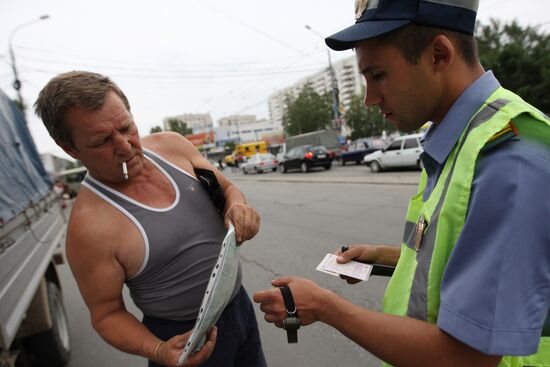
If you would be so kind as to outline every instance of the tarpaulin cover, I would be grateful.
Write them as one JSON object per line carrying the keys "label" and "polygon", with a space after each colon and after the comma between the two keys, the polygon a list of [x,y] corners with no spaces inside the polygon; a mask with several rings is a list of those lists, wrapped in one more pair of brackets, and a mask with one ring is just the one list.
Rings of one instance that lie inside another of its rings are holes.
{"label": "tarpaulin cover", "polygon": [[30,205],[37,202],[48,193],[52,184],[43,166],[33,140],[26,125],[24,117],[18,106],[0,89],[0,222],[6,223]]}

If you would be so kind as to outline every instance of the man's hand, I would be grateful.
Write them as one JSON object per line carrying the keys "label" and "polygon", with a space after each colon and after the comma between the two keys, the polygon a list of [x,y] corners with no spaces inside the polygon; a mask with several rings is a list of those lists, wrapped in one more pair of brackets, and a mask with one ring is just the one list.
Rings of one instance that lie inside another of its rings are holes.
{"label": "man's hand", "polygon": [[[327,290],[323,289],[313,282],[307,279],[292,277],[283,277],[272,281],[273,287],[282,287],[286,285],[290,288],[293,296],[300,321],[300,325],[305,326],[318,321],[319,317],[317,313],[321,306],[321,300],[326,299]],[[273,288],[268,290],[256,292],[253,297],[254,302],[259,303],[261,311],[265,313],[264,318],[268,323],[273,323],[278,327],[282,328],[283,324],[282,321],[287,317],[287,313],[282,296],[281,291],[277,288]]]}
{"label": "man's hand", "polygon": [[214,326],[208,331],[207,340],[200,350],[184,361],[183,365],[178,365],[178,359],[183,350],[184,347],[192,333],[192,330],[181,335],[177,335],[173,337],[159,347],[157,352],[158,360],[154,362],[171,367],[196,367],[208,360],[213,352],[217,337],[217,328]]}
{"label": "man's hand", "polygon": [[230,221],[235,228],[235,233],[237,244],[239,245],[243,242],[252,238],[256,235],[259,230],[260,222],[260,217],[257,211],[249,205],[237,202],[237,203],[231,205],[226,211],[224,220],[227,228]]}

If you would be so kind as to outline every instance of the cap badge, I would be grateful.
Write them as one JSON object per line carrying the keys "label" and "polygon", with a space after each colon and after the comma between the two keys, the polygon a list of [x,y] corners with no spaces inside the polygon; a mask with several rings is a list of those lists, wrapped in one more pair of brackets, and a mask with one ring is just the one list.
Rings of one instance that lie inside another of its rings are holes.
{"label": "cap badge", "polygon": [[356,20],[360,19],[363,13],[367,7],[368,0],[356,0],[355,5],[355,20]]}

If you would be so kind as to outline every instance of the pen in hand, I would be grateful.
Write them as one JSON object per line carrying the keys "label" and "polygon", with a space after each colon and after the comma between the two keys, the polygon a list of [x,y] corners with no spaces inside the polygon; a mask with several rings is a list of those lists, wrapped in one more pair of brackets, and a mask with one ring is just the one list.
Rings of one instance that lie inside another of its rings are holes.
{"label": "pen in hand", "polygon": [[[371,274],[372,275],[384,276],[388,276],[390,277],[393,275],[395,268],[394,266],[385,265],[373,263],[371,263],[373,266],[373,270]],[[349,250],[349,246],[341,246],[341,253],[345,252]],[[364,261],[356,260],[355,261],[362,262]]]}

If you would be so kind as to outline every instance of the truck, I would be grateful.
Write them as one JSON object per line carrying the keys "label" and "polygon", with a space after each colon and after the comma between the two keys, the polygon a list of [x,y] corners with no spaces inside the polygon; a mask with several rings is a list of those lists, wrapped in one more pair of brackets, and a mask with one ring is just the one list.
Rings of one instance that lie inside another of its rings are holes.
{"label": "truck", "polygon": [[267,142],[263,141],[258,141],[254,142],[242,143],[236,145],[234,151],[223,159],[227,165],[234,165],[236,160],[239,159],[241,163],[244,159],[252,156],[258,153],[268,153],[268,146]]}
{"label": "truck", "polygon": [[0,89],[0,363],[0,367],[29,366],[40,366],[57,367],[63,366],[69,361],[71,349],[68,321],[63,302],[61,282],[56,267],[64,261],[63,252],[69,203],[54,190],[54,185],[45,170],[19,107]]}
{"label": "truck", "polygon": [[315,146],[320,145],[324,146],[328,150],[335,154],[339,153],[341,145],[336,131],[326,129],[328,130],[321,130],[288,137],[285,139],[284,148],[284,152],[288,152],[293,148],[297,146],[304,145],[313,145]]}

